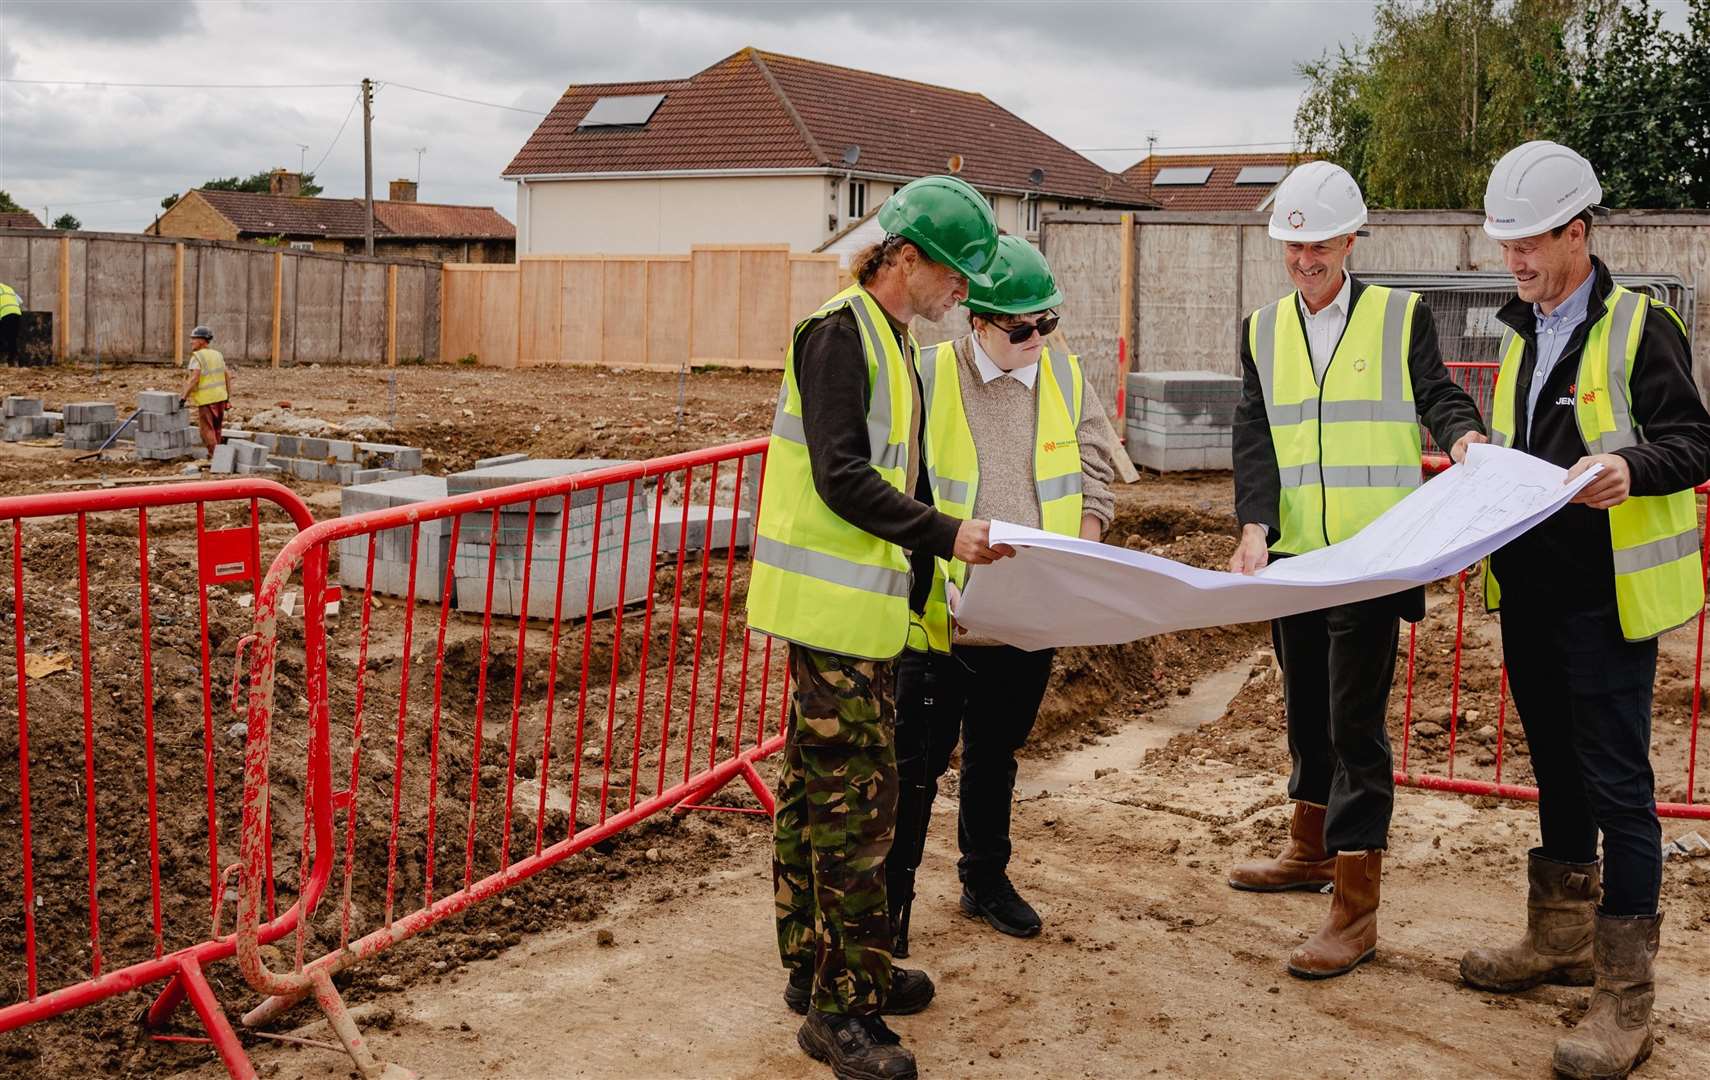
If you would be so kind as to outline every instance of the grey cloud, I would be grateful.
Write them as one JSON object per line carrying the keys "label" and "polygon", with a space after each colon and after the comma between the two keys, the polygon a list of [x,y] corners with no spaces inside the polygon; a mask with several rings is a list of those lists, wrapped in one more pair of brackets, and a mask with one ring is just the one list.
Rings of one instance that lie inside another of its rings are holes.
{"label": "grey cloud", "polygon": [[52,0],[46,3],[35,0],[8,0],[0,17],[9,27],[9,35],[28,40],[28,31],[18,32],[19,25],[52,35],[73,38],[144,42],[159,40],[195,29],[201,24],[194,0]]}

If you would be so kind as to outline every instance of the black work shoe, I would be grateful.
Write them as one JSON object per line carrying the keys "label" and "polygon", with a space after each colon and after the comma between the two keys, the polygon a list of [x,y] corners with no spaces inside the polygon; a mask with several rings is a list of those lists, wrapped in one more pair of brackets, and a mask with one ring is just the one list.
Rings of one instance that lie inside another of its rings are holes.
{"label": "black work shoe", "polygon": [[[935,997],[935,985],[924,971],[893,967],[891,990],[881,1008],[882,1013],[888,1015],[910,1015],[924,1010]],[[804,1015],[808,1013],[811,1002],[814,973],[812,967],[803,967],[791,971],[784,993],[785,1004],[794,1012]]]}
{"label": "black work shoe", "polygon": [[977,887],[964,883],[960,904],[962,912],[969,917],[982,918],[995,929],[1005,934],[1018,937],[1031,937],[1037,935],[1043,926],[1037,913],[1017,892],[1006,876],[1001,876],[995,880]]}
{"label": "black work shoe", "polygon": [[918,1075],[913,1054],[900,1045],[900,1038],[887,1027],[879,1017],[829,1014],[813,1010],[797,1033],[798,1044],[810,1057],[830,1065],[837,1080],[915,1080]]}

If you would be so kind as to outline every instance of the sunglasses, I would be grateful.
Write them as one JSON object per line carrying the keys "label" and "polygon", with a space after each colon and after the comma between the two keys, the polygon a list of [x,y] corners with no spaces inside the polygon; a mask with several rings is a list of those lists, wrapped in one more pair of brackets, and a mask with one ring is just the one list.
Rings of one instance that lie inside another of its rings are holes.
{"label": "sunglasses", "polygon": [[1028,340],[1036,330],[1042,339],[1048,336],[1056,330],[1060,322],[1060,316],[1052,314],[1031,323],[1024,323],[1014,327],[994,322],[995,327],[1007,334],[1010,344],[1019,345]]}

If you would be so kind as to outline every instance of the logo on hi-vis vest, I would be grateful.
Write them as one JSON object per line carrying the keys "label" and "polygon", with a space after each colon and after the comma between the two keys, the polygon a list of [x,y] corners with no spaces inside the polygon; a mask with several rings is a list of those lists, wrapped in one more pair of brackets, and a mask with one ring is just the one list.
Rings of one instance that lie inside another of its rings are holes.
{"label": "logo on hi-vis vest", "polygon": [[1367,362],[1364,358],[1357,358],[1354,362],[1353,367],[1356,372],[1362,372],[1366,370]]}
{"label": "logo on hi-vis vest", "polygon": [[1068,448],[1078,446],[1078,440],[1065,440],[1061,441],[1048,441],[1042,444],[1043,449],[1048,453],[1053,452],[1060,448]]}
{"label": "logo on hi-vis vest", "polygon": [[[1554,403],[1559,406],[1574,406],[1577,393],[1577,384],[1569,384],[1566,395],[1557,398]],[[1586,404],[1594,403],[1596,395],[1594,390],[1587,390],[1584,400]]]}
{"label": "logo on hi-vis vest", "polygon": [[1594,404],[1596,400],[1596,390],[1586,390],[1581,397],[1582,404]]}

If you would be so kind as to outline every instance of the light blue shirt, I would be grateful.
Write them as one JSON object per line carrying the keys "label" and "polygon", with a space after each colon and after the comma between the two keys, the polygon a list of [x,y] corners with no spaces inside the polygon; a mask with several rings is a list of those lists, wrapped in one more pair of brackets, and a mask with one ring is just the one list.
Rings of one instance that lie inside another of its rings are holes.
{"label": "light blue shirt", "polygon": [[1537,357],[1527,399],[1527,428],[1529,441],[1542,390],[1574,332],[1585,320],[1596,275],[1594,270],[1576,290],[1550,314],[1546,315],[1534,304]]}

